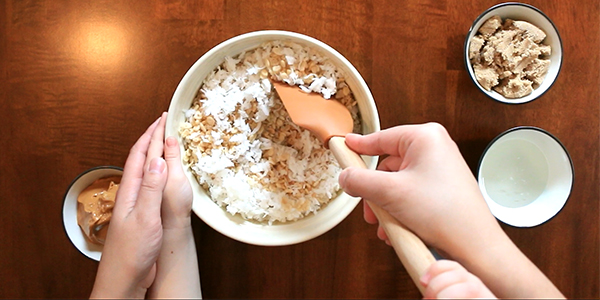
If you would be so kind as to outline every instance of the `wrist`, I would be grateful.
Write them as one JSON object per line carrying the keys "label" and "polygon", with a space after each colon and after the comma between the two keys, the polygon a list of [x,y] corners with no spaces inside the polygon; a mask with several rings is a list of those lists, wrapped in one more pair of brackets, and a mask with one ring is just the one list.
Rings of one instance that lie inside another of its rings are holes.
{"label": "wrist", "polygon": [[465,233],[471,235],[468,237],[464,237],[453,240],[458,243],[454,245],[449,253],[452,255],[453,259],[458,261],[462,264],[477,264],[482,261],[497,260],[499,255],[501,257],[503,252],[511,250],[516,247],[510,239],[497,224],[494,224],[486,228],[483,226],[479,227],[478,233],[471,232]]}
{"label": "wrist", "polygon": [[189,214],[185,216],[164,216],[162,220],[162,225],[164,230],[184,230],[191,229],[191,214]]}
{"label": "wrist", "polygon": [[131,283],[127,283],[127,281],[111,280],[111,282],[106,282],[102,279],[98,278],[96,280],[89,299],[98,299],[119,298],[123,299],[127,298],[138,299],[144,299],[148,288],[143,287],[139,284]]}
{"label": "wrist", "polygon": [[147,290],[150,285],[147,281],[152,279],[155,268],[152,269],[149,274],[144,275],[136,271],[135,267],[128,265],[127,261],[120,260],[116,258],[110,250],[105,248],[102,258],[99,265],[92,292],[89,298],[145,298]]}
{"label": "wrist", "polygon": [[500,228],[501,233],[494,236],[486,242],[487,247],[483,248],[475,249],[465,256],[461,256],[458,260],[464,266],[472,273],[481,279],[488,288],[499,298],[565,298],[562,294],[552,283],[521,251]]}
{"label": "wrist", "polygon": [[175,226],[169,227],[165,227],[163,230],[163,249],[168,248],[168,245],[179,244],[193,240],[193,232],[192,228],[190,223],[190,225]]}
{"label": "wrist", "polygon": [[178,257],[196,256],[196,251],[194,237],[192,227],[191,226],[183,228],[176,228],[164,229],[163,238],[163,242],[158,260],[158,266],[163,265],[166,261],[174,259],[178,261]]}
{"label": "wrist", "polygon": [[[192,228],[193,227],[189,226],[184,228],[176,228],[164,229],[163,239],[163,243],[157,263],[158,272],[155,280],[148,292],[148,298],[202,298],[196,248]],[[161,270],[171,270],[166,272]]]}

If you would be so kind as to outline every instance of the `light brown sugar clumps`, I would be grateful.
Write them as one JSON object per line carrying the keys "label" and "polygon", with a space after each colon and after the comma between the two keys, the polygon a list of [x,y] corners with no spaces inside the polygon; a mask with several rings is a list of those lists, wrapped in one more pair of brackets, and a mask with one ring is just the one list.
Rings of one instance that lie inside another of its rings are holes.
{"label": "light brown sugar clumps", "polygon": [[476,80],[487,91],[494,90],[507,98],[520,98],[528,95],[543,82],[550,64],[551,46],[542,44],[546,36],[544,32],[533,24],[523,21],[516,21],[509,19],[503,20],[498,16],[494,16],[484,22],[469,44],[469,59],[472,65]]}

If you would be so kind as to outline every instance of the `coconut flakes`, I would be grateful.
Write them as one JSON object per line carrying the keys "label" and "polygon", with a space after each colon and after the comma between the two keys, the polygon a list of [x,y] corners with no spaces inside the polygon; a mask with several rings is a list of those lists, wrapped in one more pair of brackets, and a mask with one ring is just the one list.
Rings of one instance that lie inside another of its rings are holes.
{"label": "coconut flakes", "polygon": [[247,219],[269,223],[294,221],[316,212],[340,192],[338,177],[341,170],[333,155],[314,135],[293,123],[271,85],[271,81],[285,82],[294,85],[307,92],[318,92],[328,99],[333,97],[348,107],[355,122],[354,132],[358,132],[360,126],[357,105],[344,80],[343,75],[327,58],[311,48],[292,42],[273,41],[265,43],[257,48],[234,57],[229,57],[205,79],[190,109],[184,112],[186,120],[179,130],[184,142],[185,153],[184,160],[212,200],[233,215],[238,214]]}

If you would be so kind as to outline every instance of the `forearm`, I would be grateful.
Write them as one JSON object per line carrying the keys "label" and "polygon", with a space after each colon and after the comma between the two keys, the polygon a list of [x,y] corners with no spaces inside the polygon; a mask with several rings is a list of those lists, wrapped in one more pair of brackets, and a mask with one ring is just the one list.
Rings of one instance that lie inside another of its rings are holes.
{"label": "forearm", "polygon": [[465,250],[456,259],[472,273],[479,277],[497,297],[504,298],[565,298],[562,294],[553,284],[516,246],[499,227],[499,231],[490,236],[486,239],[482,239],[481,243],[475,245],[469,250]]}
{"label": "forearm", "polygon": [[201,298],[201,291],[197,255],[192,228],[190,226],[185,228],[169,229],[164,229],[163,238],[163,244],[157,262],[157,272],[155,280],[148,293],[148,298]]}

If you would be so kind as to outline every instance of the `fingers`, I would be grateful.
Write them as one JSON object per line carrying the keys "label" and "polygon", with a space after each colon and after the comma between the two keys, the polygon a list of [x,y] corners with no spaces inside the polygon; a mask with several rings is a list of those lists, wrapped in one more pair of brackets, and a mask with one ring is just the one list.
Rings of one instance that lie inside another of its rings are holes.
{"label": "fingers", "polygon": [[159,216],[162,200],[162,196],[164,188],[166,184],[167,176],[166,171],[167,165],[164,159],[162,158],[164,146],[164,141],[163,143],[166,118],[166,113],[163,113],[157,126],[153,133],[148,147],[145,166],[144,169],[144,175],[138,195],[138,199],[136,205],[140,207],[149,214],[151,215],[155,213]]}
{"label": "fingers", "polygon": [[377,168],[378,170],[390,172],[395,172],[404,169],[403,162],[403,158],[396,156],[389,156],[387,157],[381,161]]}
{"label": "fingers", "polygon": [[377,235],[379,239],[383,241],[389,246],[391,246],[391,241],[390,243],[389,238],[386,233],[383,227],[382,226],[378,226]]}
{"label": "fingers", "polygon": [[479,284],[473,281],[468,281],[466,282],[462,282],[448,286],[437,293],[436,298],[439,299],[467,299],[465,298],[474,299],[497,299],[483,284]]}
{"label": "fingers", "polygon": [[346,135],[346,142],[349,148],[350,148],[358,153],[368,155],[380,155],[387,154],[395,156],[403,156],[404,150],[407,146],[406,142],[410,141],[411,132],[415,130],[415,125],[405,125],[387,129],[363,136],[355,134],[350,134]]}
{"label": "fingers", "polygon": [[366,201],[363,201],[363,215],[366,222],[370,224],[376,224],[379,222],[378,221],[375,215]]}
{"label": "fingers", "polygon": [[160,215],[163,192],[167,178],[166,169],[167,165],[163,158],[159,157],[155,157],[149,162],[147,170],[146,168],[138,195],[137,203],[135,204],[136,208],[148,215]]}
{"label": "fingers", "polygon": [[493,298],[495,297],[481,281],[481,280],[469,272],[456,262],[447,260],[441,260],[432,264],[421,279],[421,283],[426,287],[424,298],[470,298],[474,297],[481,298]]}
{"label": "fingers", "polygon": [[144,167],[146,156],[153,132],[154,132],[160,120],[160,118],[153,122],[132,147],[125,164],[122,179],[116,197],[118,200],[115,204],[115,213],[119,213],[121,210],[128,211],[135,205],[135,201],[142,181]]}
{"label": "fingers", "polygon": [[399,177],[403,177],[402,173],[394,172],[386,172],[349,167],[340,173],[339,180],[340,185],[345,192],[352,196],[367,199],[384,209],[389,211],[390,205],[393,201],[397,200],[399,194],[401,194],[401,188],[396,184],[401,181]]}
{"label": "fingers", "polygon": [[189,182],[184,171],[178,141],[175,137],[168,137],[165,141],[164,154],[168,170],[167,181],[163,195],[162,214],[163,228],[186,228],[191,226],[191,213],[193,201],[193,193]]}
{"label": "fingers", "polygon": [[167,113],[163,112],[161,116],[158,124],[152,135],[146,158],[145,167],[147,170],[149,162],[156,157],[160,157],[163,155],[164,141],[164,136],[165,128]]}
{"label": "fingers", "polygon": [[441,125],[437,123],[428,123],[417,125],[403,125],[390,128],[363,136],[355,134],[347,134],[345,140],[348,147],[360,154],[371,155],[380,155],[387,154],[393,156],[398,156],[402,157],[411,144],[416,141],[429,143],[430,140],[443,139],[447,141],[451,140],[445,128]]}
{"label": "fingers", "polygon": [[168,137],[165,141],[164,155],[168,168],[168,173],[170,178],[172,174],[173,175],[177,175],[182,174],[182,168],[179,148],[177,139],[174,137]]}
{"label": "fingers", "polygon": [[183,171],[181,160],[179,147],[177,139],[174,137],[169,137],[165,140],[164,153],[165,160],[167,164],[168,174],[168,178],[165,190],[165,199],[169,199],[172,197],[180,198],[179,194],[184,190],[184,185],[188,184]]}
{"label": "fingers", "polygon": [[[372,224],[377,224],[378,220],[375,215],[366,201],[363,201],[363,206],[364,218],[367,223]],[[384,227],[378,226],[377,235],[379,239],[383,240],[386,244],[391,246],[391,244],[388,237],[383,228]]]}
{"label": "fingers", "polygon": [[453,285],[467,280],[466,276],[466,272],[461,272],[459,271],[461,267],[457,263],[452,261],[443,260],[433,264],[425,276],[430,276],[424,280],[427,282],[421,282],[426,286],[426,290],[424,294],[424,298],[437,298],[438,294],[445,289]]}
{"label": "fingers", "polygon": [[437,261],[429,267],[425,275],[421,279],[421,283],[426,286],[428,285],[430,280],[435,277],[442,273],[459,268],[463,268],[457,262],[449,260],[441,260]]}

